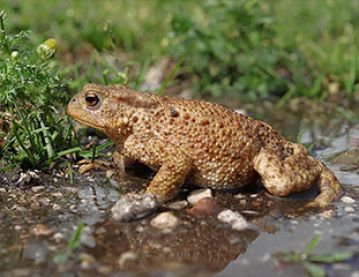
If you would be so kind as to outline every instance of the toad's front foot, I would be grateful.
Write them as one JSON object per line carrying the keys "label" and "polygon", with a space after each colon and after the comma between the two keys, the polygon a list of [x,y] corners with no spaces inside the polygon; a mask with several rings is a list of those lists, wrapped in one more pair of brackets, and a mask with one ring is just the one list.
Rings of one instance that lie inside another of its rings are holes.
{"label": "toad's front foot", "polygon": [[112,218],[117,221],[124,222],[139,219],[144,217],[153,212],[158,208],[160,204],[155,195],[148,193],[142,194],[128,193],[118,200],[111,210],[112,214]]}

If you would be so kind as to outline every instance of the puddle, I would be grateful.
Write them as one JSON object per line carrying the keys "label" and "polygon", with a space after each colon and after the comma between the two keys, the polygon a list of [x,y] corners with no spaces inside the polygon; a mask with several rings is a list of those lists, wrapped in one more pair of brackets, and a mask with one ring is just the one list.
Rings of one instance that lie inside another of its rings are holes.
{"label": "puddle", "polygon": [[[273,114],[270,107],[259,112],[256,116],[270,122],[291,139],[296,139],[298,131],[303,129],[301,139],[302,143],[314,143],[313,153],[326,161],[345,187],[345,196],[349,196],[352,201],[337,201],[326,213],[310,212],[300,215],[295,210],[301,205],[298,199],[307,195],[283,199],[271,196],[259,187],[240,191],[240,197],[236,193],[214,192],[214,198],[220,209],[229,209],[240,212],[254,228],[238,231],[219,221],[215,216],[195,215],[188,213],[186,208],[170,210],[178,220],[177,226],[171,229],[159,230],[151,225],[151,220],[160,213],[170,208],[162,208],[154,215],[129,223],[118,223],[111,221],[110,209],[122,194],[134,187],[138,189],[145,187],[148,180],[136,178],[106,180],[104,172],[91,173],[85,176],[75,174],[75,183],[71,185],[61,173],[46,174],[38,173],[40,181],[33,188],[21,188],[6,184],[0,188],[0,276],[7,276],[149,276],[258,276],[304,276],[305,268],[298,264],[285,264],[278,261],[275,253],[293,250],[304,250],[314,234],[319,234],[320,240],[314,252],[320,254],[342,251],[354,253],[353,258],[347,262],[324,265],[328,276],[358,276],[359,272],[359,179],[358,156],[350,161],[346,157],[333,160],[333,156],[344,155],[345,151],[358,147],[359,125],[350,124],[343,117],[333,118],[333,112],[328,116],[305,113],[293,113]],[[84,223],[78,247],[68,244],[79,222]],[[179,198],[184,199],[189,189],[185,189]]]}

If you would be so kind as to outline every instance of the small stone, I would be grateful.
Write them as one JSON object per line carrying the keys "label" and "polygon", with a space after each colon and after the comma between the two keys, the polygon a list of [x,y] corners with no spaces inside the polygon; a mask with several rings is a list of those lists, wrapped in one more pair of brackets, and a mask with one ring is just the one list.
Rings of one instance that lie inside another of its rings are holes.
{"label": "small stone", "polygon": [[41,224],[37,224],[33,230],[32,231],[35,236],[48,236],[54,234],[54,229],[45,225]]}
{"label": "small stone", "polygon": [[138,225],[137,227],[136,225],[135,231],[138,233],[142,233],[144,231],[144,227],[142,225]]}
{"label": "small stone", "polygon": [[106,171],[106,179],[111,179],[114,174],[114,171],[111,169],[107,170]]}
{"label": "small stone", "polygon": [[191,192],[187,198],[187,201],[192,205],[193,205],[198,201],[203,198],[208,197],[212,197],[212,192],[211,190],[207,188],[208,189],[199,189]]}
{"label": "small stone", "polygon": [[350,204],[357,202],[352,198],[348,196],[343,196],[341,199],[342,202]]}
{"label": "small stone", "polygon": [[187,210],[188,213],[196,215],[203,215],[210,216],[214,214],[218,211],[219,207],[216,202],[212,197],[204,197],[196,202],[193,206],[193,207]]}
{"label": "small stone", "polygon": [[233,198],[237,199],[241,199],[245,198],[245,195],[241,193],[239,193],[233,196],[235,197]]}
{"label": "small stone", "polygon": [[185,200],[181,200],[183,201],[175,201],[171,202],[168,204],[167,205],[168,208],[176,210],[180,210],[187,207],[188,206],[188,202]]}
{"label": "small stone", "polygon": [[174,216],[172,212],[163,212],[151,220],[150,224],[152,225],[150,226],[160,229],[171,229],[175,227],[178,223],[178,220],[176,216]]}
{"label": "small stone", "polygon": [[79,167],[78,171],[80,174],[84,174],[93,170],[97,169],[98,167],[99,166],[95,163],[87,163],[89,164],[84,164]]}
{"label": "small stone", "polygon": [[22,230],[22,227],[19,225],[15,225],[14,228],[17,232],[18,231]]}
{"label": "small stone", "polygon": [[136,253],[129,251],[122,253],[119,259],[118,258],[118,263],[121,268],[124,267],[125,264],[129,262],[133,262],[133,261],[137,260],[138,257]]}
{"label": "small stone", "polygon": [[63,234],[58,232],[59,233],[55,233],[52,238],[58,243],[59,242],[63,240],[64,239],[64,235]]}
{"label": "small stone", "polygon": [[6,193],[8,191],[4,188],[0,188],[0,193]]}
{"label": "small stone", "polygon": [[57,203],[53,204],[53,208],[52,206],[53,210],[60,210],[61,208],[62,207],[58,204]]}
{"label": "small stone", "polygon": [[86,253],[81,253],[79,256],[81,263],[80,265],[82,269],[90,269],[95,265],[96,261],[94,257],[93,256]]}
{"label": "small stone", "polygon": [[336,213],[335,212],[334,210],[328,209],[330,210],[326,210],[320,213],[320,216],[323,218],[330,218],[334,217]]}
{"label": "small stone", "polygon": [[217,217],[219,221],[224,222],[222,223],[227,223],[231,225],[232,229],[239,231],[246,229],[250,226],[249,225],[246,219],[240,214],[231,210],[227,209],[219,213]]}
{"label": "small stone", "polygon": [[147,194],[142,194],[128,193],[118,200],[111,210],[113,219],[119,221],[127,221],[142,218],[156,210],[159,204],[158,203],[155,196],[151,194],[145,193]]}
{"label": "small stone", "polygon": [[43,186],[35,186],[31,187],[31,190],[35,193],[37,193],[45,189],[45,187]]}
{"label": "small stone", "polygon": [[261,214],[257,211],[253,210],[242,210],[242,212],[241,210],[242,214],[253,215],[257,215]]}
{"label": "small stone", "polygon": [[352,207],[350,207],[348,206],[344,208],[344,211],[348,213],[354,213],[355,211],[356,210]]}

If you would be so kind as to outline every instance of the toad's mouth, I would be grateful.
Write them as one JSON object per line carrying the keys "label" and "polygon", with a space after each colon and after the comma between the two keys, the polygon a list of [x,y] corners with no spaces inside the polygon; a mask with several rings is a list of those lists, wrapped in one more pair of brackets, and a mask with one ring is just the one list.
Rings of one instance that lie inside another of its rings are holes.
{"label": "toad's mouth", "polygon": [[103,132],[105,131],[104,127],[90,122],[88,121],[76,118],[76,119],[74,118],[75,121],[81,124],[85,125],[89,127],[94,128]]}

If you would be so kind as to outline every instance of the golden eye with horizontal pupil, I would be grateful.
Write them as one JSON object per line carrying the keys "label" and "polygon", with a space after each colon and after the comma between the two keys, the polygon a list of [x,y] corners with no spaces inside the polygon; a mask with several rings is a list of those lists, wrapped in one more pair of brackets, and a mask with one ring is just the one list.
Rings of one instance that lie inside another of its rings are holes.
{"label": "golden eye with horizontal pupil", "polygon": [[85,97],[86,104],[89,106],[96,106],[99,102],[99,97],[95,94],[87,94]]}

